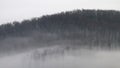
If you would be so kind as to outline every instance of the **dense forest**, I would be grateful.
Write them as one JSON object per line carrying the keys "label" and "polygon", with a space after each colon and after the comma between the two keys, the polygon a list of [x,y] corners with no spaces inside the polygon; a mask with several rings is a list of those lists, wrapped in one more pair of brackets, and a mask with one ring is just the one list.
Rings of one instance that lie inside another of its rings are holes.
{"label": "dense forest", "polygon": [[87,46],[85,45],[92,47],[94,46],[105,47],[107,46],[111,48],[112,47],[118,47],[120,43],[120,11],[110,10],[90,10],[84,9],[82,10],[78,10],[63,12],[55,14],[49,15],[45,15],[41,17],[28,20],[24,20],[21,22],[14,21],[14,22],[9,23],[0,25],[0,51],[4,51],[5,50],[9,51],[29,48],[38,47],[48,45],[72,45]]}

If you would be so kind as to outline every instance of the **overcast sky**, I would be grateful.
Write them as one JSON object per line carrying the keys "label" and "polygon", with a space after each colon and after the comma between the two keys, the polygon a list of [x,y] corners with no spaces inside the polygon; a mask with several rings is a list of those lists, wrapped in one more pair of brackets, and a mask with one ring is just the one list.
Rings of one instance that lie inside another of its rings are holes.
{"label": "overcast sky", "polygon": [[16,20],[17,21],[22,21],[24,19],[29,19],[35,17],[39,17],[43,15],[56,13],[58,12],[71,10],[76,9],[109,9],[120,10],[120,0],[0,0],[0,24],[1,24],[14,21]]}

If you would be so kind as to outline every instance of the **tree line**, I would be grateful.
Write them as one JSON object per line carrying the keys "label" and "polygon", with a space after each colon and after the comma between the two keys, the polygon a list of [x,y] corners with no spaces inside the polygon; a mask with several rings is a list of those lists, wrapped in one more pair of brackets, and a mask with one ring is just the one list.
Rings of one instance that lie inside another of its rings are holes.
{"label": "tree line", "polygon": [[110,10],[90,10],[84,9],[86,10],[82,9],[84,10],[78,10],[63,12],[51,15],[46,15],[38,18],[34,18],[29,20],[24,20],[21,22],[14,21],[14,22],[9,23],[0,25],[0,37],[13,36],[25,35],[28,31],[36,30],[43,31],[53,32],[62,31],[66,31],[64,30],[68,31],[71,30],[69,31],[76,29],[74,28],[78,29],[82,29],[95,30],[105,31],[106,30],[115,31],[119,31],[120,27],[119,28],[120,22],[120,11]]}
{"label": "tree line", "polygon": [[[84,45],[88,45],[91,47],[99,46],[100,47],[115,47],[120,44],[120,11],[112,10],[92,10],[85,9],[81,10],[76,10],[64,12],[54,14],[50,15],[45,15],[41,17],[29,19],[30,20],[24,20],[21,22],[16,21],[9,23],[0,25],[0,52],[5,51],[10,52],[8,51],[27,49],[25,48],[40,47],[46,45],[62,44],[71,45],[78,45],[82,46]],[[10,37],[12,38],[9,39],[9,37]],[[7,39],[4,38],[8,38],[8,39]],[[35,35],[32,35],[33,34]],[[28,36],[30,37],[27,37]]]}

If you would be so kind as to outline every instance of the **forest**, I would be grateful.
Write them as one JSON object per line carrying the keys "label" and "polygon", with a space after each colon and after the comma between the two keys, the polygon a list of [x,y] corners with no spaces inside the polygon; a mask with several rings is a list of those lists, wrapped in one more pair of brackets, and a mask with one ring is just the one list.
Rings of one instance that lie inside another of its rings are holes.
{"label": "forest", "polygon": [[16,21],[5,24],[0,25],[0,52],[7,52],[15,50],[21,50],[37,47],[55,45],[69,45],[86,46],[86,45],[89,47],[108,47],[110,48],[119,47],[120,41],[120,11],[114,10],[95,10],[84,9],[80,10],[76,10],[63,12],[49,15],[43,15],[42,17],[34,18],[28,20],[24,20],[21,22]]}

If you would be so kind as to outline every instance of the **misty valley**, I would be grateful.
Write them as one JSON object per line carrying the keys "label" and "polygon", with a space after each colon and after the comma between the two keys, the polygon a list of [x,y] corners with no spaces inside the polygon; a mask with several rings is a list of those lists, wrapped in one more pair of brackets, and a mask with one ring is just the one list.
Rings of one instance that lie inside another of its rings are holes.
{"label": "misty valley", "polygon": [[110,10],[88,10],[82,9],[84,10],[77,10],[58,13],[57,14],[47,15],[37,18],[29,19],[31,20],[24,20],[21,22],[13,21],[15,22],[0,25],[0,68],[120,68],[120,26],[119,28],[120,22],[120,11]]}
{"label": "misty valley", "polygon": [[[15,55],[4,57],[3,56],[0,60],[0,68],[75,68],[73,67],[78,68],[102,68],[100,67],[105,68],[119,68],[120,66],[120,61],[118,60],[120,60],[119,56],[120,58],[119,50],[114,50],[110,51],[110,50],[92,49],[93,50],[84,48],[78,49],[80,48],[70,49],[69,50],[66,48],[57,46],[53,46],[52,48],[50,47],[38,49],[36,49],[32,51],[27,52]],[[64,48],[65,50],[62,49]]]}

